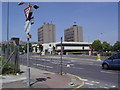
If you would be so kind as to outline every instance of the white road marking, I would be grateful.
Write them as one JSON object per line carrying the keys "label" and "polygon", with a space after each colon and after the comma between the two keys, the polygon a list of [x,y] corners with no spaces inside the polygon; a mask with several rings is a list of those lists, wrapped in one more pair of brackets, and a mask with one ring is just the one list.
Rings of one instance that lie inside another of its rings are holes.
{"label": "white road marking", "polygon": [[98,84],[101,82],[94,82]]}
{"label": "white road marking", "polygon": [[112,86],[110,87],[115,88],[117,86]]}
{"label": "white road marking", "polygon": [[103,71],[100,72],[104,73],[108,73],[115,74],[113,72]]}
{"label": "white road marking", "polygon": [[101,82],[94,81],[90,81],[93,83],[99,84]]}
{"label": "white road marking", "polygon": [[102,88],[107,88],[108,90],[108,87],[104,87]]}
{"label": "white road marking", "polygon": [[56,62],[49,62],[53,64],[59,64]]}
{"label": "white road marking", "polygon": [[94,62],[81,62],[78,64],[87,65],[91,65],[94,66],[92,65],[97,66],[101,66],[101,65],[93,63]]}
{"label": "white road marking", "polygon": [[38,64],[32,64],[35,65],[43,67],[52,68],[54,67],[44,65]]}
{"label": "white road marking", "polygon": [[48,66],[45,67],[49,68],[53,68],[54,67]]}
{"label": "white road marking", "polygon": [[89,83],[84,83],[91,86],[93,86],[95,84]]}
{"label": "white road marking", "polygon": [[70,68],[81,69],[85,69],[83,68],[72,67]]}
{"label": "white road marking", "polygon": [[89,81],[86,79],[81,79],[84,81]]}

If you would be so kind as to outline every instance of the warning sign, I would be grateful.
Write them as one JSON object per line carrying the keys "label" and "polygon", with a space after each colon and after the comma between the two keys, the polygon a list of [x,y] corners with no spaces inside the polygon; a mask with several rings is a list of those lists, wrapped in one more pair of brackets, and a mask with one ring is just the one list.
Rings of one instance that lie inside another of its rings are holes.
{"label": "warning sign", "polygon": [[33,6],[30,6],[26,8],[25,7],[24,12],[26,17],[26,21],[27,20],[31,11],[32,7]]}

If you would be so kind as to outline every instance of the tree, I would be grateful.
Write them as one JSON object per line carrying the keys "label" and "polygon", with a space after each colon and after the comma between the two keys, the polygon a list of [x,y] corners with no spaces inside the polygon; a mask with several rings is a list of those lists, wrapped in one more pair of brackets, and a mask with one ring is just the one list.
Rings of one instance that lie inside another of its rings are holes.
{"label": "tree", "polygon": [[22,45],[19,45],[19,52],[23,52],[24,48],[22,48]]}
{"label": "tree", "polygon": [[104,51],[110,51],[111,46],[110,45],[110,44],[105,41],[102,43],[103,52]]}
{"label": "tree", "polygon": [[110,51],[114,51],[114,48],[111,44],[110,47]]}
{"label": "tree", "polygon": [[100,40],[95,40],[92,44],[92,48],[96,51],[102,51],[102,45]]}
{"label": "tree", "polygon": [[114,44],[113,49],[114,47],[114,51],[120,51],[120,41],[118,41]]}

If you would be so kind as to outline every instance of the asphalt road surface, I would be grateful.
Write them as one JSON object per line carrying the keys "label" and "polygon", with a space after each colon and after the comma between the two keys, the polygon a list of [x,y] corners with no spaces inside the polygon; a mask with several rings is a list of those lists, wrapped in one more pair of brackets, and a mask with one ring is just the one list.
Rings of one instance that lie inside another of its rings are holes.
{"label": "asphalt road surface", "polygon": [[[76,75],[82,78],[85,84],[84,85],[82,88],[118,88],[119,86],[118,82],[120,81],[120,71],[114,70],[103,70],[101,66],[102,61],[98,61],[97,62],[96,57],[86,56],[79,56],[75,55],[77,56],[63,56],[62,61],[62,72],[66,73],[70,73],[71,74]],[[32,67],[33,67],[54,72],[59,73],[61,72],[61,60],[60,56],[44,56],[34,55],[30,55],[29,65]],[[26,55],[21,55],[20,57],[21,63],[26,65],[27,63]],[[106,57],[102,58],[105,59],[105,58]]]}

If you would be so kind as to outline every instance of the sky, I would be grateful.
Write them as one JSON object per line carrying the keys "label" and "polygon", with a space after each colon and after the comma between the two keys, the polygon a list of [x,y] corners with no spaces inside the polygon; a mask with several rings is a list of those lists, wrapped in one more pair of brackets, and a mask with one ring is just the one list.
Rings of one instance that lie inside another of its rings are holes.
{"label": "sky", "polygon": [[[31,33],[32,37],[30,40],[31,41],[38,41],[38,36],[37,32],[38,28],[42,26],[44,22],[52,24],[51,23],[56,25],[56,40],[59,41],[60,41],[60,37],[63,36],[64,38],[64,30],[70,27],[76,22],[77,25],[83,27],[83,31],[84,41],[87,42],[92,42],[95,40],[107,41],[108,43],[113,44],[118,40],[118,3],[116,2],[31,2],[31,4],[35,4],[39,5],[40,8],[36,10],[34,10],[34,24],[32,25],[30,33]],[[19,6],[18,6],[17,2],[10,2],[9,5],[9,39],[12,37],[19,37],[21,41],[26,41],[26,34],[24,30],[25,19],[24,10],[27,6],[26,4]],[[2,4],[2,33],[3,41],[7,40],[7,4],[8,3],[4,2]]]}

